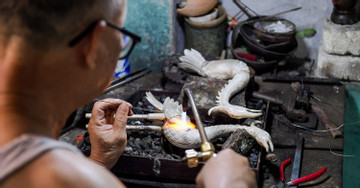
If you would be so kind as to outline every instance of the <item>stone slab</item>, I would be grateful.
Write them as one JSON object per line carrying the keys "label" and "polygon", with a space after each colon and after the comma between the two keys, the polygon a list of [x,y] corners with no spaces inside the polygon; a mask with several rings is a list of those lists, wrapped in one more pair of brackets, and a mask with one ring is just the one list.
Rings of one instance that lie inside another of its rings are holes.
{"label": "stone slab", "polygon": [[346,56],[334,55],[326,53],[323,47],[323,45],[321,45],[319,49],[319,54],[318,58],[317,67],[315,71],[315,75],[319,77],[324,77],[335,78],[343,80],[360,81],[360,57],[352,56]]}
{"label": "stone slab", "polygon": [[[215,113],[208,117],[208,110],[212,107],[216,106],[216,102],[219,90],[220,91],[228,81],[220,80],[210,79],[198,76],[189,76],[186,81],[181,92],[179,101],[182,102],[182,97],[186,88],[189,88],[191,92],[198,110],[201,119],[206,122],[210,122],[218,124],[223,123],[229,124],[232,123],[238,123],[241,121],[236,119],[231,118],[227,115],[222,113]],[[230,104],[245,106],[245,91],[243,90],[235,94],[230,100]]]}
{"label": "stone slab", "polygon": [[328,54],[349,55],[360,56],[360,22],[357,23],[352,25],[343,25],[335,24],[330,20],[326,19],[323,25],[323,45],[325,52],[330,53]]}

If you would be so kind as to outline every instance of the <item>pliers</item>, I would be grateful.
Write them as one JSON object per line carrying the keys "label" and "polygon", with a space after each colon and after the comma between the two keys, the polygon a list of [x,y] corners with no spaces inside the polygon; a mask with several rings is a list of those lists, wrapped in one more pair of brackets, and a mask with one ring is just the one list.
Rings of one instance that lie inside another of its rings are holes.
{"label": "pliers", "polygon": [[276,186],[278,187],[295,186],[301,183],[307,182],[315,179],[321,176],[327,169],[327,167],[323,167],[322,169],[312,174],[302,177],[292,180],[288,182],[285,182],[284,168],[291,162],[291,158],[286,159],[288,160],[283,161],[281,165],[280,166],[280,180],[281,182]]}

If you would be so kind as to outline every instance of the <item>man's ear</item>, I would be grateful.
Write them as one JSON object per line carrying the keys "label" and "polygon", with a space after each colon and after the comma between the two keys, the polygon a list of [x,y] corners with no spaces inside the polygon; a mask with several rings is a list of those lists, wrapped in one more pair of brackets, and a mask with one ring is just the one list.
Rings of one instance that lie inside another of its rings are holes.
{"label": "man's ear", "polygon": [[95,62],[96,58],[96,50],[97,50],[101,35],[103,32],[106,26],[106,22],[104,20],[100,20],[102,21],[97,22],[93,29],[84,39],[84,43],[81,44],[82,48],[81,50],[84,56],[85,64],[86,67],[91,68],[95,68],[96,64]]}

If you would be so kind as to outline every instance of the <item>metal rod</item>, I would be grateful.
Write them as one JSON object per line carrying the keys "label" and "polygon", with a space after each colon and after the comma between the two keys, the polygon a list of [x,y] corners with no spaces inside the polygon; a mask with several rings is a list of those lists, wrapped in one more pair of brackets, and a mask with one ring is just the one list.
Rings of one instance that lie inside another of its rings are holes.
{"label": "metal rod", "polygon": [[249,10],[257,16],[259,17],[259,14],[258,14],[253,10],[245,4],[242,2],[241,1],[241,0],[238,1],[239,3],[240,4],[245,7],[245,8]]}
{"label": "metal rod", "polygon": [[[201,137],[202,143],[208,142],[208,139],[204,130],[204,128],[201,121],[199,114],[190,90],[191,89],[187,88],[184,91],[184,92],[185,101],[189,100],[191,104],[193,113],[195,118],[197,128],[199,131]],[[184,102],[183,104],[183,111],[184,109]],[[185,97],[186,95],[188,98]],[[185,106],[187,104],[186,102]]]}
{"label": "metal rod", "polygon": [[128,116],[128,119],[140,119],[155,120],[164,120],[165,118],[165,114],[163,113],[150,113],[148,114],[135,114],[131,116]]}
{"label": "metal rod", "polygon": [[246,23],[252,23],[258,21],[266,20],[280,15],[283,14],[295,11],[300,9],[303,7],[298,7],[293,9],[292,9],[281,12],[271,15],[263,17],[261,17],[259,18],[246,21]]}
{"label": "metal rod", "polygon": [[[165,118],[165,114],[163,113],[150,113],[148,114],[135,114],[131,116],[127,116],[128,119],[130,120],[134,119],[138,119],[155,120],[164,120]],[[91,118],[91,113],[86,113],[85,116],[85,118]],[[115,118],[115,113],[113,117]]]}
{"label": "metal rod", "polygon": [[126,130],[146,130],[151,131],[162,132],[162,128],[159,124],[159,126],[155,125],[126,125]]}
{"label": "metal rod", "polygon": [[337,85],[341,85],[341,83],[338,79],[330,78],[325,78],[309,77],[291,76],[266,76],[264,75],[261,77],[263,81],[276,82],[299,82],[315,84],[326,84]]}
{"label": "metal rod", "polygon": [[268,117],[269,117],[270,110],[269,112],[270,106],[270,101],[267,101],[266,109],[265,114],[264,125],[264,129],[266,129],[269,119]]}
{"label": "metal rod", "polygon": [[[299,178],[300,174],[301,166],[302,155],[303,149],[304,138],[302,133],[299,133],[297,140],[296,149],[294,158],[294,162],[291,176],[291,180],[293,180]],[[291,186],[291,188],[294,188],[298,186],[296,186]]]}
{"label": "metal rod", "polygon": [[243,7],[237,0],[233,0],[233,1],[240,9],[241,10],[247,15],[247,17],[251,18],[252,17],[254,16],[250,15],[246,9],[246,8]]}

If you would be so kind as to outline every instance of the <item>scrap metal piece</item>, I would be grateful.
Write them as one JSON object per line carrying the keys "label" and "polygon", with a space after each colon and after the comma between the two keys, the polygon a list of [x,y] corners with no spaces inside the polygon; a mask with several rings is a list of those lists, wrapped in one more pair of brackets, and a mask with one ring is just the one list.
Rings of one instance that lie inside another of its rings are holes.
{"label": "scrap metal piece", "polygon": [[327,115],[318,105],[313,103],[312,106],[312,111],[316,116],[330,132],[333,138],[342,137],[342,132],[336,128],[339,128],[331,121]]}
{"label": "scrap metal piece", "polygon": [[307,115],[304,109],[296,109],[297,97],[297,93],[290,89],[286,89],[288,90],[280,91],[270,91],[266,93],[254,92],[252,94],[253,97],[265,100],[275,104],[281,105],[282,109],[284,110],[286,115],[289,119],[294,120],[298,122],[305,122],[307,119]]}

